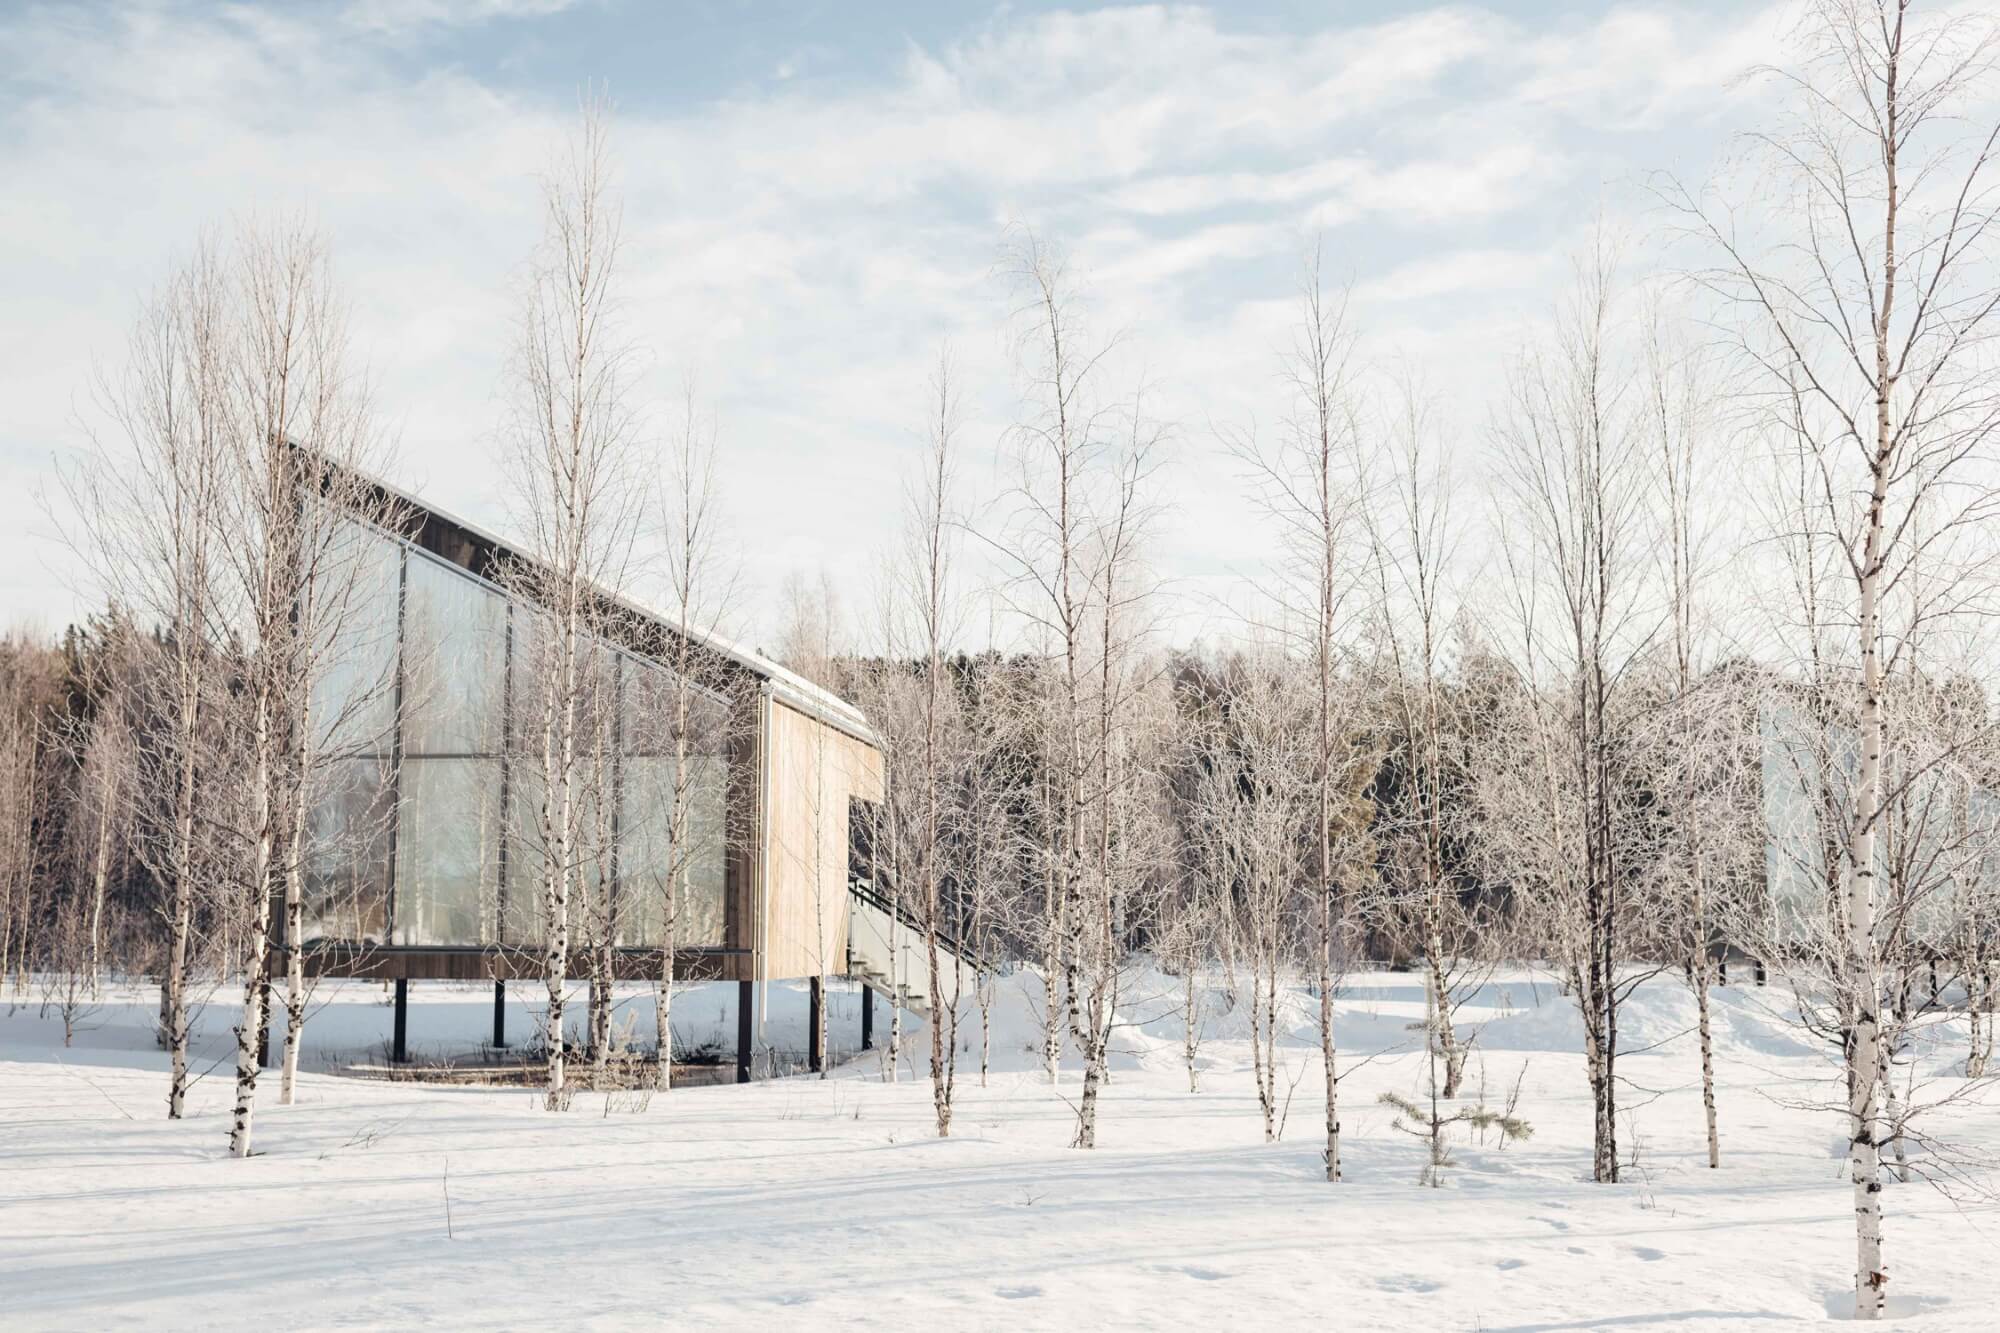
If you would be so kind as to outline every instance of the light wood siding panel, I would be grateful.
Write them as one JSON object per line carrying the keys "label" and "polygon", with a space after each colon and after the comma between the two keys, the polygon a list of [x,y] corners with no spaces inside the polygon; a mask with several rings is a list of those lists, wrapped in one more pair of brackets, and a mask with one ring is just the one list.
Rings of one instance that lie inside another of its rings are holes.
{"label": "light wood siding panel", "polygon": [[770,701],[766,744],[769,766],[766,886],[765,976],[774,979],[844,973],[846,966],[849,807],[852,799],[880,800],[883,782],[882,757],[873,747],[774,699]]}

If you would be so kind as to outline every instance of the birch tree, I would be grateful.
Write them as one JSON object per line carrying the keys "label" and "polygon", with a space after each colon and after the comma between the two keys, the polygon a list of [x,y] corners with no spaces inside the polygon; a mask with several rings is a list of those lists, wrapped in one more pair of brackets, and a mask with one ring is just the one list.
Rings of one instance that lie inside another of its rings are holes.
{"label": "birch tree", "polygon": [[1791,117],[1777,129],[1752,136],[1773,224],[1763,233],[1746,233],[1719,204],[1672,186],[1668,193],[1717,260],[1699,276],[1738,321],[1737,347],[1776,395],[1798,396],[1820,488],[1834,517],[1859,662],[1859,754],[1844,849],[1845,985],[1856,1005],[1847,1049],[1849,1166],[1854,1197],[1856,1316],[1876,1319],[1885,1307],[1880,1154],[1886,1131],[1880,1082],[1882,1024],[1877,872],[1883,800],[1885,600],[1910,552],[1899,538],[1927,496],[1942,506],[1934,534],[1990,518],[1994,492],[1971,475],[2000,422],[1988,357],[2000,303],[1994,268],[1994,153],[2000,128],[1984,101],[1993,85],[1996,32],[1991,14],[1924,7],[1915,0],[1816,0],[1804,21],[1801,64],[1775,75],[1791,96]]}
{"label": "birch tree", "polygon": [[914,900],[916,922],[923,933],[930,1005],[929,1058],[937,1136],[949,1137],[956,1080],[962,969],[945,939],[950,890],[979,869],[958,848],[952,827],[972,812],[956,808],[967,760],[961,700],[949,657],[961,630],[954,575],[958,518],[954,511],[960,405],[949,348],[939,353],[929,388],[924,450],[914,479],[908,488],[905,549],[893,575],[899,632],[890,641],[898,658],[907,650],[916,674],[914,735],[904,738],[890,774],[891,783],[909,790],[898,881]]}
{"label": "birch tree", "polygon": [[[612,1051],[612,1023],[615,1000],[615,949],[622,929],[619,810],[625,742],[624,664],[620,655],[594,642],[588,654],[582,728],[587,738],[580,782],[584,808],[578,852],[583,864],[578,887],[583,893],[576,937],[586,973],[586,1052],[590,1061],[592,1088],[604,1088]],[[601,633],[616,633],[616,622],[630,622],[627,616],[613,613],[595,618]]]}
{"label": "birch tree", "polygon": [[1234,967],[1247,969],[1252,1074],[1266,1143],[1279,1138],[1290,1089],[1282,1082],[1283,1062],[1278,1040],[1286,996],[1292,993],[1302,950],[1302,927],[1310,931],[1315,910],[1309,829],[1317,794],[1312,763],[1309,675],[1270,644],[1247,649],[1220,670],[1197,723],[1197,776],[1193,792],[1199,872],[1226,907]]}
{"label": "birch tree", "polygon": [[1233,886],[1228,870],[1229,852],[1215,808],[1228,791],[1216,778],[1217,765],[1231,754],[1217,739],[1223,730],[1223,688],[1218,668],[1199,655],[1187,654],[1175,672],[1174,758],[1170,778],[1171,800],[1181,819],[1175,838],[1175,878],[1163,900],[1158,934],[1151,947],[1165,970],[1180,977],[1181,1054],[1190,1093],[1200,1092],[1199,1054],[1212,1008],[1213,975],[1234,950],[1222,946],[1219,937],[1232,926]]}
{"label": "birch tree", "polygon": [[1671,831],[1661,856],[1663,888],[1682,909],[1669,930],[1695,1001],[1708,1166],[1720,1167],[1710,1000],[1717,932],[1714,897],[1742,860],[1749,758],[1740,743],[1749,733],[1740,703],[1731,698],[1726,677],[1709,689],[1699,688],[1715,636],[1712,579],[1717,561],[1719,423],[1713,411],[1714,379],[1707,355],[1681,335],[1670,312],[1656,307],[1648,322],[1645,344],[1645,432],[1651,446],[1650,487],[1665,540],[1656,544],[1669,615],[1670,703],[1663,713],[1661,789]]}
{"label": "birch tree", "polygon": [[1453,475],[1431,406],[1416,383],[1405,378],[1394,397],[1388,439],[1391,456],[1382,472],[1391,489],[1365,513],[1376,615],[1373,630],[1386,659],[1384,675],[1371,683],[1383,692],[1395,745],[1391,755],[1394,777],[1383,804],[1383,839],[1389,845],[1382,904],[1391,937],[1407,943],[1422,958],[1425,976],[1427,1041],[1442,1069],[1436,1094],[1446,1101],[1458,1097],[1470,1043],[1456,1026],[1455,1016],[1491,968],[1469,965],[1476,925],[1465,903],[1464,887],[1448,857],[1448,842],[1461,833],[1465,759],[1445,674],[1455,626]]}
{"label": "birch tree", "polygon": [[1127,425],[1127,437],[1114,455],[1109,495],[1092,525],[1083,570],[1089,603],[1087,707],[1082,742],[1081,826],[1087,838],[1071,924],[1070,1026],[1084,1065],[1073,1147],[1094,1148],[1098,1097],[1110,1074],[1110,1050],[1124,965],[1147,908],[1155,859],[1164,746],[1161,726],[1172,714],[1162,697],[1164,674],[1146,649],[1157,586],[1143,560],[1143,543],[1154,512],[1149,494],[1161,438],[1135,401]]}
{"label": "birch tree", "polygon": [[349,354],[345,310],[334,288],[326,242],[301,220],[243,226],[234,255],[235,342],[223,512],[232,539],[223,545],[221,566],[231,584],[232,629],[245,654],[244,680],[225,715],[247,760],[247,823],[235,831],[242,856],[245,991],[237,1036],[236,1098],[231,1131],[231,1155],[249,1155],[266,1014],[272,905],[283,906],[287,941],[287,1022],[281,1100],[291,1102],[306,1008],[300,941],[309,807],[322,775],[328,738],[314,704],[315,690],[349,640],[344,626],[360,613],[365,571],[354,559],[350,525],[385,526],[394,516],[366,474],[381,467],[366,385]]}
{"label": "birch tree", "polygon": [[208,829],[201,822],[203,756],[210,744],[219,685],[213,646],[223,622],[219,544],[228,475],[231,340],[228,258],[214,237],[205,237],[140,308],[121,368],[99,379],[88,457],[63,483],[77,527],[72,542],[110,598],[156,627],[150,644],[149,707],[162,723],[142,741],[141,771],[170,794],[157,837],[142,840],[148,867],[165,886],[162,1039],[170,1054],[168,1116],[182,1117],[189,1083],[190,971],[197,948],[197,906],[211,892]]}
{"label": "birch tree", "polygon": [[1000,550],[1016,571],[1007,604],[1026,624],[1032,646],[1045,660],[1035,707],[1040,769],[1035,782],[1038,876],[1042,891],[1039,950],[1044,984],[1043,1061],[1049,1083],[1057,1082],[1065,1030],[1077,1027],[1077,981],[1072,943],[1083,873],[1089,679],[1087,632],[1091,601],[1081,554],[1090,524],[1089,489],[1116,419],[1099,386],[1114,341],[1093,340],[1086,326],[1072,274],[1061,250],[1025,227],[1016,227],[1003,250],[1002,269],[1018,294],[1016,347],[1024,411],[1008,437],[1015,507]]}
{"label": "birch tree", "polygon": [[1535,890],[1525,896],[1538,912],[1542,940],[1564,973],[1583,1020],[1586,1062],[1593,1100],[1593,1175],[1600,1183],[1617,1181],[1617,1067],[1619,1010],[1644,975],[1621,967],[1628,957],[1620,932],[1634,914],[1628,857],[1621,853],[1629,789],[1622,739],[1622,685],[1642,629],[1638,551],[1642,475],[1615,303],[1616,258],[1603,235],[1577,260],[1575,282],[1559,306],[1547,344],[1531,346],[1512,367],[1506,404],[1495,424],[1502,502],[1502,539],[1519,642],[1519,714],[1501,723],[1509,742],[1487,756],[1491,772],[1509,771],[1506,782],[1485,784],[1488,846],[1508,848],[1495,867]]}
{"label": "birch tree", "polygon": [[554,1111],[567,1106],[563,1013],[571,959],[572,904],[586,858],[588,699],[601,650],[602,594],[618,592],[627,575],[643,489],[633,471],[639,425],[631,401],[634,348],[623,333],[619,292],[620,215],[611,180],[608,106],[601,97],[585,96],[579,128],[542,178],[543,235],[530,264],[510,378],[512,403],[505,431],[517,497],[529,533],[528,558],[504,577],[531,608],[535,701],[527,729],[540,783],[532,820],[541,894],[542,963],[546,989],[547,1107]]}
{"label": "birch tree", "polygon": [[1285,546],[1283,605],[1295,625],[1313,685],[1308,701],[1314,736],[1310,757],[1315,792],[1307,841],[1313,849],[1314,942],[1311,957],[1312,980],[1319,999],[1319,1029],[1325,1091],[1325,1179],[1334,1183],[1342,1178],[1338,1092],[1339,1079],[1333,998],[1340,943],[1349,904],[1337,885],[1336,826],[1340,819],[1341,771],[1348,759],[1341,721],[1339,664],[1356,564],[1356,505],[1364,492],[1359,465],[1353,336],[1346,323],[1344,302],[1325,286],[1317,247],[1308,256],[1292,343],[1280,365],[1288,400],[1278,441],[1266,450],[1250,439],[1237,442],[1237,453],[1249,464],[1260,504],[1271,517]]}
{"label": "birch tree", "polygon": [[656,881],[647,888],[658,902],[662,968],[655,979],[655,1036],[658,1059],[657,1087],[672,1086],[672,997],[676,980],[675,957],[693,869],[706,856],[720,853],[725,831],[718,820],[701,818],[698,794],[725,781],[725,730],[714,714],[731,687],[698,642],[717,633],[734,597],[735,573],[719,545],[722,510],[716,467],[718,457],[716,425],[700,409],[693,379],[683,381],[679,414],[662,455],[657,480],[657,507],[664,558],[665,608],[675,628],[665,641],[666,698],[651,701],[663,710],[672,769],[664,828],[665,856],[655,862]]}

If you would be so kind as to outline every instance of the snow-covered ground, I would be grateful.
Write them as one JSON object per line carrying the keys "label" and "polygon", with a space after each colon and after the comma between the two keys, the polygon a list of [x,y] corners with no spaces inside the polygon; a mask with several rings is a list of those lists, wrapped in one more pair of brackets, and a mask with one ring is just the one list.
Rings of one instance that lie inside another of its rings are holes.
{"label": "snow-covered ground", "polygon": [[[1688,993],[1669,979],[1642,987],[1623,1031],[1629,1077],[1625,1183],[1590,1183],[1588,1095],[1569,1002],[1528,973],[1499,978],[1479,995],[1474,1078],[1497,1106],[1518,1081],[1528,1143],[1459,1142],[1444,1190],[1419,1188],[1422,1146],[1392,1128],[1381,1090],[1419,1091],[1422,988],[1412,975],[1353,976],[1341,991],[1345,1184],[1320,1181],[1320,1072],[1305,998],[1300,997],[1283,1047],[1290,1122],[1279,1144],[1263,1143],[1241,1016],[1208,1021],[1199,1093],[1188,1093],[1168,982],[1134,982],[1095,1152],[1068,1150],[1076,1075],[1051,1088],[1035,1070],[1032,977],[1003,981],[990,1080],[979,1085],[976,1017],[968,1025],[953,1138],[936,1141],[918,1027],[899,1084],[871,1053],[818,1078],[679,1089],[638,1110],[630,1096],[581,1095],[567,1114],[546,1114],[531,1091],[371,1082],[327,1069],[379,1057],[392,1014],[378,985],[323,987],[299,1104],[281,1109],[266,1088],[251,1161],[224,1156],[231,1071],[228,996],[205,1014],[192,1118],[164,1120],[165,1058],[151,1043],[152,992],[111,993],[70,1048],[30,997],[0,1021],[0,1327],[346,1327],[1033,1328],[1760,1329],[1845,1316],[1852,1253],[1850,1199],[1835,1117],[1800,1105],[1828,1098],[1838,1070],[1776,1015],[1779,991],[1728,988],[1716,994],[1723,1169],[1706,1170]],[[1916,1184],[1891,1186],[1887,1208],[1892,1307],[1906,1329],[2000,1328],[2000,1214]],[[468,1049],[491,1028],[491,989],[413,986],[409,1041],[418,1053]],[[676,1000],[683,1039],[732,1039],[727,986]],[[1932,1127],[2000,1152],[2000,1107],[1971,1106]],[[799,1045],[803,1006],[796,989],[775,988],[771,1040]],[[852,996],[840,995],[833,1031],[850,1048],[859,1034]],[[527,1034],[532,987],[520,985],[509,1035]],[[1939,1047],[1925,1067],[1942,1075],[1958,1052]],[[651,1014],[635,991],[632,1021],[643,1032]]]}

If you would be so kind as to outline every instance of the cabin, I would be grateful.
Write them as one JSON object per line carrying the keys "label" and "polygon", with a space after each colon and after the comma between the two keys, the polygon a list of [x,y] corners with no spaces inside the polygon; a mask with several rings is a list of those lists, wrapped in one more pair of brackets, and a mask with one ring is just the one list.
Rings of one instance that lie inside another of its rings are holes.
{"label": "cabin", "polygon": [[[309,975],[392,980],[396,993],[394,1059],[405,1059],[409,984],[428,979],[491,980],[495,987],[495,1046],[504,1045],[504,986],[543,977],[544,928],[541,718],[545,626],[528,557],[496,536],[371,479],[373,523],[354,515],[341,532],[351,562],[341,648],[314,687],[313,715],[331,759],[309,814],[302,957]],[[866,810],[883,797],[883,749],[861,710],[761,655],[607,590],[595,589],[588,657],[595,752],[588,757],[571,913],[571,977],[583,974],[585,948],[608,948],[616,979],[658,979],[669,947],[676,979],[737,982],[736,1078],[745,1082],[771,981],[811,977],[812,1023],[823,1022],[822,976],[852,976],[921,1011],[926,999],[909,987],[908,923],[851,857]],[[694,706],[675,709],[672,663],[693,664]],[[682,773],[684,847],[671,846],[666,814]],[[670,944],[662,890],[670,866],[680,875]],[[864,992],[864,1046],[875,1002]]]}

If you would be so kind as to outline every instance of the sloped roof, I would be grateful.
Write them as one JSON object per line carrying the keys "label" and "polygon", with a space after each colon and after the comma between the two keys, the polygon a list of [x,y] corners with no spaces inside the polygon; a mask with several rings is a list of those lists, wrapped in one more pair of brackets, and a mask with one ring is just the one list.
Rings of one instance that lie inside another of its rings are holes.
{"label": "sloped roof", "polygon": [[[784,666],[711,630],[688,624],[630,596],[599,588],[595,590],[608,600],[714,652],[765,681],[772,694],[787,705],[879,749],[880,741],[860,708]],[[370,474],[365,479],[391,497],[415,510],[459,529],[499,552],[516,559],[532,560],[512,542]]]}

